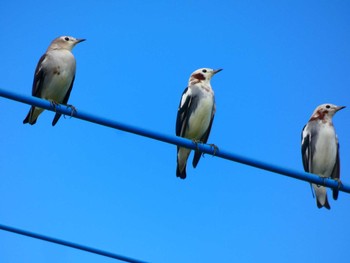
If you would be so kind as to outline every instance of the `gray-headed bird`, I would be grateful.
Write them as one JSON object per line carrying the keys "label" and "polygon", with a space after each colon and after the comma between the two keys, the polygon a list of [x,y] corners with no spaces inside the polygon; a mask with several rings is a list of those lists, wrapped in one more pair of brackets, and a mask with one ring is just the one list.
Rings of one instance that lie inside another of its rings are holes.
{"label": "gray-headed bird", "polygon": [[[68,36],[62,36],[53,40],[44,55],[40,58],[35,71],[32,89],[32,96],[33,96],[48,100],[54,105],[59,104],[67,104],[74,82],[76,69],[76,60],[71,52],[75,45],[86,40],[84,39],[78,39]],[[35,124],[39,115],[44,111],[44,109],[32,106],[28,114],[24,120],[23,123]],[[62,115],[60,113],[56,113],[52,123],[53,127]]]}
{"label": "gray-headed bird", "polygon": [[[196,142],[206,143],[208,139],[213,121],[216,109],[214,93],[210,83],[211,77],[222,70],[222,69],[215,70],[207,68],[202,68],[193,72],[190,77],[187,88],[184,91],[178,108],[176,124],[176,135],[182,137],[192,140]],[[177,168],[176,175],[182,179],[186,179],[186,168],[187,160],[191,151],[190,149],[177,146]],[[192,163],[194,168],[197,166],[201,156],[201,152],[196,149]]]}
{"label": "gray-headed bird", "polygon": [[[333,125],[332,118],[336,112],[346,107],[344,106],[338,106],[331,104],[322,104],[316,108],[307,124],[304,127],[302,133],[302,144],[301,148],[304,171],[315,174],[325,178],[331,178],[337,180],[340,184],[340,169],[339,146],[338,139]],[[326,188],[320,185],[312,184],[316,197],[317,207],[319,208],[324,207],[330,210],[330,207],[327,196]],[[333,189],[333,199],[337,200],[339,191],[338,189]]]}

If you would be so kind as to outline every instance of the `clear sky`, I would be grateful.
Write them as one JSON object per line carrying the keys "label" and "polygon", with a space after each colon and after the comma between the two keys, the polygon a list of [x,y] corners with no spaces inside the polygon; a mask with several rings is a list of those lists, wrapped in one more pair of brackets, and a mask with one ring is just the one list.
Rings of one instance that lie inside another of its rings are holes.
{"label": "clear sky", "polygon": [[[179,100],[192,71],[204,67],[225,69],[211,79],[218,107],[209,141],[228,151],[269,163],[303,171],[300,146],[302,129],[317,105],[324,103],[349,106],[335,115],[334,122],[341,145],[341,177],[344,183],[350,184],[350,92],[350,1],[315,1],[271,1],[62,1],[1,1],[0,7],[1,41],[0,88],[30,96],[34,70],[39,59],[54,38],[65,35],[88,39],[73,49],[77,62],[77,74],[69,102],[77,108],[93,114],[147,129],[173,135]],[[317,208],[308,183],[206,155],[195,170],[189,164],[186,181],[176,178],[176,146],[163,143],[72,118],[61,118],[55,127],[50,126],[54,113],[45,110],[34,126],[21,124],[29,109],[28,105],[0,98],[0,223],[101,249],[146,261],[162,263],[233,262],[346,262],[350,241],[350,196],[342,191],[337,202],[330,198],[331,211]],[[0,231],[0,262],[85,262],[90,263],[117,262],[110,259],[10,233]]]}

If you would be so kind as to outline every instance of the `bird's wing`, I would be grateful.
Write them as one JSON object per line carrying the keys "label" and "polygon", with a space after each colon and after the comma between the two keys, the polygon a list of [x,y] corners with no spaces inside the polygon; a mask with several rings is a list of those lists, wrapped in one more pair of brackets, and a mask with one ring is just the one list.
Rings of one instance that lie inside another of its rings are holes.
{"label": "bird's wing", "polygon": [[201,142],[206,143],[207,143],[207,142],[211,129],[215,114],[216,110],[216,107],[215,102],[214,102],[212,111],[210,123],[207,130],[206,131],[200,140]]}
{"label": "bird's wing", "polygon": [[310,172],[311,170],[312,151],[311,148],[311,137],[306,125],[305,125],[302,131],[301,138],[302,136],[302,142],[301,149],[303,165],[304,169],[306,172]]}
{"label": "bird's wing", "polygon": [[[337,149],[336,162],[332,172],[331,177],[332,179],[339,180],[340,178],[340,163],[339,152],[339,148],[338,137],[337,139]],[[339,190],[337,189],[333,189],[333,199],[336,200],[337,200],[339,192]]]}
{"label": "bird's wing", "polygon": [[340,164],[339,151],[339,147],[338,138],[337,140],[337,151],[336,162],[333,170],[331,176],[332,179],[339,179],[340,177]]}
{"label": "bird's wing", "polygon": [[70,92],[71,93],[75,78],[75,75],[74,75],[70,86],[62,102],[62,104],[67,105],[68,100],[70,96]]}
{"label": "bird's wing", "polygon": [[191,111],[192,105],[192,98],[193,100],[191,89],[187,87],[184,91],[182,95],[177,114],[176,127],[176,135],[179,136],[183,137],[185,133],[188,124],[188,120],[191,114],[192,110]]}
{"label": "bird's wing", "polygon": [[43,85],[46,74],[46,73],[42,65],[44,61],[46,58],[46,54],[42,55],[36,67],[34,77],[32,89],[32,96],[39,97],[42,90],[42,85]]}

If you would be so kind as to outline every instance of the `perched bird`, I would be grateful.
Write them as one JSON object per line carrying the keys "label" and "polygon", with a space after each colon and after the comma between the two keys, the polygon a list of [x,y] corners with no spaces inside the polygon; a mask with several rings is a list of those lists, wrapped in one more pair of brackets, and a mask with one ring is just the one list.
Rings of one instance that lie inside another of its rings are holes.
{"label": "perched bird", "polygon": [[[215,70],[207,68],[202,68],[193,72],[190,77],[187,88],[184,91],[179,105],[176,123],[176,135],[179,136],[190,139],[196,142],[206,143],[208,139],[216,109],[214,93],[210,83],[211,77],[222,70],[222,69]],[[177,168],[176,175],[182,179],[186,179],[186,168],[187,160],[191,151],[189,148],[177,147]],[[194,155],[193,162],[193,167],[196,168],[201,156],[201,152],[197,150]]]}
{"label": "perched bird", "polygon": [[[302,144],[301,148],[304,171],[319,175],[321,177],[334,179],[340,182],[340,170],[339,147],[338,139],[333,125],[332,118],[336,112],[346,107],[344,106],[338,106],[331,104],[322,104],[316,108],[307,124],[304,127],[302,133]],[[312,184],[316,196],[317,206],[319,208],[323,207],[330,209],[325,186],[320,186],[320,185]],[[338,189],[333,189],[333,199],[337,200],[339,191]]]}
{"label": "perched bird", "polygon": [[[62,36],[53,40],[44,55],[40,58],[35,71],[32,89],[32,96],[50,100],[53,105],[60,104],[67,104],[74,82],[76,69],[76,60],[71,52],[75,45],[86,40],[84,39],[78,39],[68,36]],[[28,114],[24,120],[23,123],[35,124],[39,115],[44,111],[44,109],[32,106]],[[53,127],[57,122],[62,114],[56,113],[52,123]]]}

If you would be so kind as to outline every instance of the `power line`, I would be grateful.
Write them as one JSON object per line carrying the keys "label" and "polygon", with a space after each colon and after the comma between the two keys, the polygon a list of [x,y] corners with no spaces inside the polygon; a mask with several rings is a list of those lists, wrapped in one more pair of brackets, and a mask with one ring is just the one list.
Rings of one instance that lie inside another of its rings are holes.
{"label": "power line", "polygon": [[134,263],[146,263],[146,262],[119,255],[109,252],[90,247],[78,244],[63,240],[31,232],[24,230],[0,224],[0,229],[10,232],[30,237],[38,239],[57,244],[88,252],[115,259],[127,262]]}
{"label": "power line", "polygon": [[49,101],[35,97],[27,96],[0,89],[0,96],[13,100],[43,108],[51,111],[55,111],[63,114],[108,127],[139,135],[164,142],[196,150],[197,149],[204,153],[250,166],[297,179],[333,188],[337,188],[341,191],[348,193],[350,193],[350,186],[329,178],[323,178],[317,175],[313,174],[286,168],[256,160],[226,151],[220,147],[217,148],[207,144],[195,143],[191,140],[171,135],[167,135],[162,133],[145,129],[112,120],[94,115],[81,110],[73,111],[71,107],[60,105],[53,108]]}

